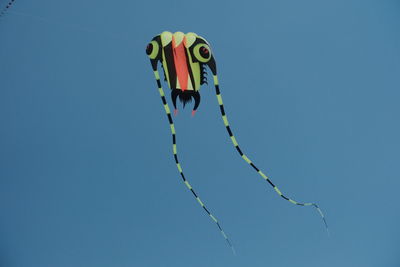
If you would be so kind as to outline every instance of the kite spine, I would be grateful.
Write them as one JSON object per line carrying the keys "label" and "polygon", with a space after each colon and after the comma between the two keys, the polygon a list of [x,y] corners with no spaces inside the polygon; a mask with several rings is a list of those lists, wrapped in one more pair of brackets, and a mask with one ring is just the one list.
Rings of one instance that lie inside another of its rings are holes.
{"label": "kite spine", "polygon": [[186,179],[181,166],[179,162],[177,153],[176,136],[175,127],[172,118],[169,106],[166,100],[164,92],[161,85],[160,76],[158,70],[154,70],[154,73],[158,88],[164,108],[169,122],[172,135],[173,151],[174,158],[178,169],[185,185],[189,189],[200,205],[213,221],[214,221],[222,235],[232,250],[234,254],[236,254],[235,250],[231,242],[228,237],[225,233],[219,222],[216,217],[212,215],[212,214],[207,208],[198,195],[193,189],[188,180]]}
{"label": "kite spine", "polygon": [[224,124],[232,142],[234,146],[244,161],[245,161],[266,181],[270,184],[278,195],[284,199],[295,205],[302,206],[312,206],[316,208],[322,219],[324,223],[326,229],[329,235],[328,226],[324,215],[322,211],[316,203],[304,203],[298,202],[292,199],[285,196],[279,189],[271,180],[271,179],[260,170],[255,165],[241,150],[237,141],[231,130],[225,111],[221,94],[220,92],[218,79],[217,75],[213,75],[216,94],[222,117]]}

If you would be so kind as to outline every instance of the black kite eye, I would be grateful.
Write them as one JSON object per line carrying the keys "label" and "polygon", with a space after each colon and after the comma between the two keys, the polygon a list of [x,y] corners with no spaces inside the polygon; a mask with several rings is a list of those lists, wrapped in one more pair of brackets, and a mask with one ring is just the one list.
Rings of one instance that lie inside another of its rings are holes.
{"label": "black kite eye", "polygon": [[155,59],[159,53],[159,46],[157,42],[156,41],[152,41],[147,45],[146,49],[146,53],[150,58],[151,59]]}
{"label": "black kite eye", "polygon": [[149,55],[150,55],[153,49],[153,45],[150,43],[149,43],[146,48],[146,54]]}
{"label": "black kite eye", "polygon": [[203,43],[197,45],[193,48],[193,52],[197,60],[203,63],[204,63],[208,62],[211,58],[211,51],[208,45]]}
{"label": "black kite eye", "polygon": [[200,55],[204,58],[208,58],[209,56],[209,51],[206,47],[202,46],[204,47],[201,47],[199,53],[200,51]]}

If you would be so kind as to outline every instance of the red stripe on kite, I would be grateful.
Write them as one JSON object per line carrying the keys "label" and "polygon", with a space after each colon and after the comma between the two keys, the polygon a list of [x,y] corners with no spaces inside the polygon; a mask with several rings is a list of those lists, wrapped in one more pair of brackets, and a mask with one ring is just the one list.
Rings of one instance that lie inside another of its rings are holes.
{"label": "red stripe on kite", "polygon": [[188,76],[189,74],[187,64],[187,60],[186,56],[184,43],[183,41],[177,46],[175,46],[175,39],[176,38],[172,37],[172,42],[174,59],[174,63],[178,81],[179,81],[180,86],[183,91],[188,89]]}

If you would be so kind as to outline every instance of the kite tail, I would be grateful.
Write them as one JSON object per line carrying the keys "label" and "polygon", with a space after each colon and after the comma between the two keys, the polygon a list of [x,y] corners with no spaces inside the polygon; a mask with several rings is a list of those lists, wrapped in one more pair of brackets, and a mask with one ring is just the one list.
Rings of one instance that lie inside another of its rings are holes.
{"label": "kite tail", "polygon": [[170,126],[172,134],[173,152],[175,161],[178,169],[185,185],[191,192],[201,206],[210,217],[216,224],[222,235],[232,250],[234,254],[236,254],[235,250],[231,242],[218,221],[215,216],[213,216],[202,201],[189,183],[185,177],[181,166],[178,159],[177,153],[176,138],[176,134],[174,125],[169,107],[165,97],[165,95],[161,85],[159,73],[157,69],[153,71],[157,82],[158,88],[162,101]]}
{"label": "kite tail", "polygon": [[4,7],[0,14],[0,16],[1,18],[4,14],[11,6],[15,0],[10,0],[6,6],[5,9]]}
{"label": "kite tail", "polygon": [[232,132],[225,112],[221,94],[219,88],[218,78],[217,75],[214,75],[214,82],[216,93],[217,99],[219,104],[220,110],[224,124],[234,146],[242,158],[257,171],[258,174],[270,184],[279,196],[295,205],[302,206],[312,206],[316,208],[322,219],[324,223],[326,229],[329,235],[329,231],[328,227],[327,222],[323,213],[317,204],[313,203],[304,203],[298,202],[290,198],[286,197],[270,179],[269,177],[265,175],[262,171],[258,169],[255,165],[242,151],[239,146],[237,141]]}

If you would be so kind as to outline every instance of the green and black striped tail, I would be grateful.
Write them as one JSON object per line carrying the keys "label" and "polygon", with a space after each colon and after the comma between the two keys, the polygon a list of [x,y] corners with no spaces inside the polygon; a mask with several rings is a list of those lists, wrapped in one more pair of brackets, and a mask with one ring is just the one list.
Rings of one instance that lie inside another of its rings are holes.
{"label": "green and black striped tail", "polygon": [[215,216],[213,216],[199,197],[197,193],[193,189],[193,188],[189,183],[184,174],[181,166],[179,162],[177,154],[176,137],[175,127],[172,118],[168,103],[167,103],[164,92],[161,85],[159,73],[157,69],[153,69],[161,99],[169,122],[172,135],[173,153],[176,164],[181,176],[183,181],[186,186],[191,192],[203,209],[216,224],[219,230],[226,241],[232,250],[235,255],[236,253],[234,247],[218,221]]}
{"label": "green and black striped tail", "polygon": [[7,11],[11,6],[15,0],[10,0],[0,13],[0,17],[2,17]]}
{"label": "green and black striped tail", "polygon": [[283,195],[276,185],[271,181],[269,177],[265,175],[262,171],[258,169],[252,161],[244,154],[240,148],[236,139],[233,134],[228,121],[225,111],[223,103],[221,94],[219,88],[218,78],[217,75],[213,75],[216,94],[220,109],[220,110],[224,124],[234,146],[242,158],[252,167],[256,170],[258,174],[270,184],[279,196],[295,205],[302,206],[311,206],[315,207],[322,218],[326,229],[329,235],[329,229],[325,217],[323,213],[316,203],[301,203],[294,200]]}

